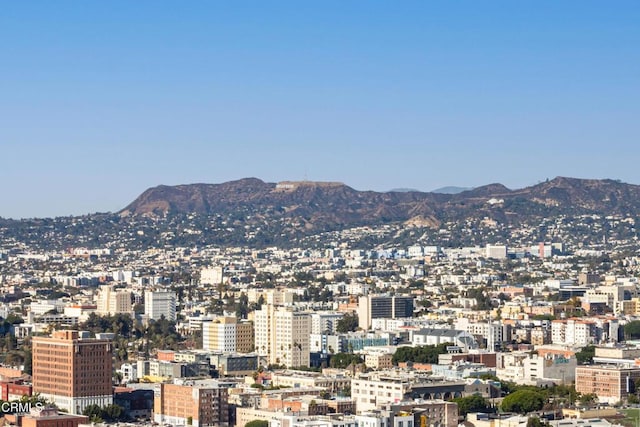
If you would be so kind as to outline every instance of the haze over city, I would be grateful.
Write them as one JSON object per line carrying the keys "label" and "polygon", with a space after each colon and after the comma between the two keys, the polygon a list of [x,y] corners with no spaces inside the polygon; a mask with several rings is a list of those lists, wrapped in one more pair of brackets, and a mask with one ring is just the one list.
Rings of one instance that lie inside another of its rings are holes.
{"label": "haze over city", "polygon": [[147,188],[161,184],[214,183],[254,176],[266,181],[297,180],[340,181],[360,190],[387,190],[406,187],[426,191],[449,185],[471,187],[496,182],[518,189],[557,176],[618,179],[637,184],[640,53],[640,8],[636,2],[616,2],[615,7],[601,2],[396,3],[332,2],[309,4],[280,2],[163,4],[155,2],[61,3],[21,2],[6,4],[0,17],[0,46],[4,55],[0,75],[0,134],[2,195],[1,218],[42,217],[120,210]]}

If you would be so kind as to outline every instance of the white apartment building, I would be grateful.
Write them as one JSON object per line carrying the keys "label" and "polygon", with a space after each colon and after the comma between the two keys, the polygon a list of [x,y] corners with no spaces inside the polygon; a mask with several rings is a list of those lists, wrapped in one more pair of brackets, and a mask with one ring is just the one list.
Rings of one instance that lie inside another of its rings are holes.
{"label": "white apartment building", "polygon": [[619,323],[617,319],[605,317],[594,317],[590,318],[574,318],[563,320],[553,320],[551,327],[551,339],[553,344],[562,344],[579,346],[583,346],[607,342],[617,342],[619,333]]}
{"label": "white apartment building", "polygon": [[223,282],[224,278],[223,268],[219,265],[218,267],[204,268],[200,270],[200,283],[203,285],[218,285]]}
{"label": "white apartment building", "polygon": [[538,380],[551,380],[561,384],[572,383],[575,379],[575,372],[577,365],[577,360],[574,352],[539,348],[537,354],[530,355],[524,362],[524,379],[531,384],[535,384]]}
{"label": "white apartment building", "polygon": [[565,350],[548,346],[541,346],[536,348],[538,354],[531,354],[527,352],[498,353],[496,375],[501,379],[505,381],[511,381],[518,384],[539,385],[541,381],[552,381],[559,384],[564,383],[572,383],[575,379],[575,371],[577,366],[577,362],[574,351],[569,350]]}
{"label": "white apartment building", "polygon": [[460,347],[464,352],[478,348],[477,342],[473,336],[467,332],[462,330],[446,329],[423,328],[418,330],[410,331],[409,336],[410,341],[414,346],[437,345],[448,343]]}
{"label": "white apartment building", "polygon": [[355,419],[358,427],[414,427],[414,413],[407,411],[399,411],[393,414],[389,411],[372,411],[364,414],[356,415]]}
{"label": "white apartment building", "polygon": [[524,361],[530,356],[525,352],[519,352],[503,353],[501,352],[496,354],[497,358],[496,376],[505,381],[510,381],[520,383],[524,380]]}
{"label": "white apartment building", "polygon": [[361,374],[351,380],[351,394],[352,398],[356,404],[356,410],[358,414],[365,412],[374,410],[385,404],[393,403],[402,401],[405,394],[410,389],[410,384],[409,377],[396,375],[386,375],[376,372],[367,374]]}
{"label": "white apartment building", "polygon": [[596,327],[595,322],[585,321],[576,321],[571,319],[566,322],[565,341],[566,344],[586,345],[594,343],[597,339],[596,334]]}
{"label": "white apartment building", "polygon": [[34,315],[42,315],[46,313],[54,310],[57,312],[63,312],[65,304],[62,300],[40,300],[38,301],[33,301],[30,303],[30,307],[29,311]]}
{"label": "white apartment building", "polygon": [[504,338],[503,326],[501,322],[473,322],[466,318],[459,318],[455,325],[456,329],[465,331],[474,336],[483,336],[486,340],[486,349],[493,350],[503,342]]}
{"label": "white apartment building", "polygon": [[313,416],[291,415],[285,415],[284,412],[280,419],[271,419],[269,426],[272,427],[359,427],[354,416],[348,415],[333,416],[327,415],[321,416],[317,415]]}
{"label": "white apartment building", "polygon": [[344,317],[344,313],[334,312],[315,312],[311,314],[311,334],[332,334],[336,333],[336,329],[338,321]]}
{"label": "white apartment building", "polygon": [[170,321],[176,321],[176,296],[175,292],[167,291],[145,291],[145,314],[149,319],[158,320],[163,316]]}
{"label": "white apartment building", "polygon": [[308,367],[310,362],[310,344],[311,318],[308,313],[295,311],[290,307],[278,307],[268,304],[255,312],[255,349],[261,356],[266,356],[269,363],[284,365],[288,367]]}

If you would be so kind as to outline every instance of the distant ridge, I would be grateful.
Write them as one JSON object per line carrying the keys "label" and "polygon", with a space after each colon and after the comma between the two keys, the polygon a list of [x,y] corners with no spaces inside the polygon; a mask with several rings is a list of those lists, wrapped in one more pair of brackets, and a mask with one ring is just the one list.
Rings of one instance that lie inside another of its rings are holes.
{"label": "distant ridge", "polygon": [[[626,238],[636,236],[634,227],[640,215],[640,186],[609,179],[600,180],[559,177],[524,188],[510,189],[499,183],[489,184],[455,194],[416,191],[404,192],[358,191],[342,183],[332,182],[288,181],[268,183],[256,178],[248,178],[217,184],[162,185],[148,189],[120,212],[90,214],[79,217],[40,218],[22,220],[0,219],[0,237],[42,248],[58,249],[78,246],[111,247],[115,242],[122,247],[151,248],[172,246],[186,248],[196,248],[211,245],[223,247],[298,247],[302,245],[322,245],[342,238],[333,232],[347,231],[345,238],[356,239],[360,236],[371,244],[404,244],[424,238],[456,246],[483,244],[480,228],[495,227],[496,236],[506,239],[508,230],[519,229],[532,233],[533,239],[544,239],[544,224],[561,219],[578,225],[580,243],[594,238],[599,242],[610,233]],[[599,218],[612,217],[631,226],[620,229],[595,229],[579,226],[597,222]],[[356,226],[365,229],[352,232]]]}
{"label": "distant ridge", "polygon": [[442,222],[489,218],[502,223],[518,223],[526,219],[564,214],[637,214],[640,210],[640,186],[609,180],[595,180],[558,177],[552,180],[521,189],[512,190],[501,184],[495,183],[455,193],[407,191],[376,192],[372,191],[358,191],[340,182],[286,181],[278,183],[267,183],[254,177],[218,184],[198,184],[154,187],[147,190],[118,214],[122,217],[140,215],[163,216],[177,214],[207,214],[258,217],[267,224],[291,220],[306,233],[363,225],[371,225],[394,222],[425,223],[437,228]]}
{"label": "distant ridge", "polygon": [[473,188],[465,187],[449,186],[445,186],[431,191],[434,193],[447,194],[457,194],[462,192],[471,190]]}

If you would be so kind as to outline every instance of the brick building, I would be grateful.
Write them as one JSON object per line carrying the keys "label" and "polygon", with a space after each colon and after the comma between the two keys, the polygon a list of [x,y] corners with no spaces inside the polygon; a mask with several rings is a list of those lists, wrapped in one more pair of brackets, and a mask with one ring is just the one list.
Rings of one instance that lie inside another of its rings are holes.
{"label": "brick building", "polygon": [[162,384],[160,388],[160,395],[154,398],[154,421],[163,424],[203,426],[213,425],[220,426],[229,426],[228,388],[215,381],[205,380],[203,381],[196,381],[191,384],[180,385],[176,384]]}
{"label": "brick building", "polygon": [[635,381],[640,378],[640,367],[636,366],[631,366],[623,367],[611,365],[589,365],[585,366],[578,366],[575,371],[576,373],[576,390],[578,393],[587,394],[593,393],[597,396],[600,402],[616,403],[625,399],[634,392]]}
{"label": "brick building", "polygon": [[33,337],[33,392],[55,403],[58,408],[63,409],[72,414],[81,414],[86,407],[93,404],[101,406],[107,406],[113,403],[112,385],[112,343],[110,339],[94,339],[81,337],[78,331],[65,330],[53,332],[52,337]]}

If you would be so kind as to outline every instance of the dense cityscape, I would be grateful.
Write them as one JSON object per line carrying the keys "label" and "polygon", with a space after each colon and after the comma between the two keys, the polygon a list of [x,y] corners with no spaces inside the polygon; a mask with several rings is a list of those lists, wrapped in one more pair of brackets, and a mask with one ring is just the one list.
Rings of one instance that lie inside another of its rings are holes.
{"label": "dense cityscape", "polygon": [[[439,227],[408,221],[309,234],[285,246],[179,245],[136,240],[150,230],[165,236],[176,231],[193,236],[219,232],[198,227],[212,220],[194,214],[161,218],[135,217],[105,233],[97,240],[91,217],[23,221],[17,229],[9,223],[0,230],[0,281],[2,292],[2,396],[5,422],[23,425],[80,425],[91,423],[143,425],[248,426],[405,427],[430,426],[635,425],[624,409],[639,403],[640,383],[640,303],[638,273],[640,261],[634,215],[567,215],[507,225],[486,217],[477,221],[441,223]],[[67,238],[87,245],[70,247],[60,231],[75,226]]]}
{"label": "dense cityscape", "polygon": [[0,427],[640,427],[640,85],[640,1],[561,1],[286,1],[3,1],[0,18]]}

